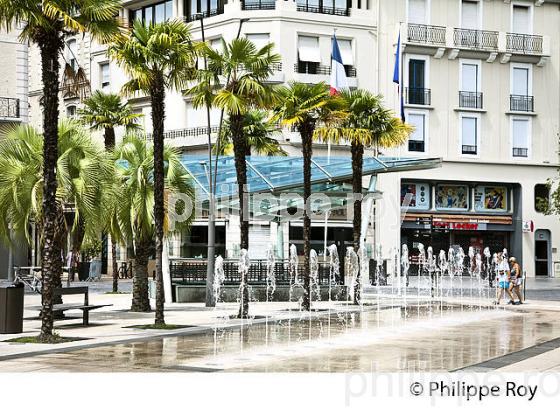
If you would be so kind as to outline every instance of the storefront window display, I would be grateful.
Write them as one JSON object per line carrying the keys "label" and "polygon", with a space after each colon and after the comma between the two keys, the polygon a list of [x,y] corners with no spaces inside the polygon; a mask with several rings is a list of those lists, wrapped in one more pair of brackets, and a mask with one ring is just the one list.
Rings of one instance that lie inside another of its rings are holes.
{"label": "storefront window display", "polygon": [[475,210],[485,212],[508,212],[508,202],[507,187],[503,186],[477,186],[475,190]]}
{"label": "storefront window display", "polygon": [[416,183],[402,183],[401,186],[401,206],[404,208],[408,208],[414,210],[426,210],[430,209],[430,187],[428,184]]}
{"label": "storefront window display", "polygon": [[462,211],[466,211],[469,209],[468,192],[468,187],[465,185],[458,185],[442,184],[436,186],[435,203],[435,207],[439,210]]}

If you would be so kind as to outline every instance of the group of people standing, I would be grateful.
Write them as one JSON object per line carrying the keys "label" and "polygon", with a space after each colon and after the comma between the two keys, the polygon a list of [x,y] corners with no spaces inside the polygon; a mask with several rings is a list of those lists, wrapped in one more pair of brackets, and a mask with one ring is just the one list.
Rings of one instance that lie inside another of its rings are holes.
{"label": "group of people standing", "polygon": [[[523,277],[520,265],[518,263],[515,257],[510,257],[509,260],[505,257],[503,251],[497,254],[497,262],[495,266],[497,289],[497,299],[495,303],[498,305],[506,292],[511,300],[507,304],[521,305],[523,301],[521,290],[521,286],[523,282]],[[514,293],[517,297],[517,301],[515,301]]]}

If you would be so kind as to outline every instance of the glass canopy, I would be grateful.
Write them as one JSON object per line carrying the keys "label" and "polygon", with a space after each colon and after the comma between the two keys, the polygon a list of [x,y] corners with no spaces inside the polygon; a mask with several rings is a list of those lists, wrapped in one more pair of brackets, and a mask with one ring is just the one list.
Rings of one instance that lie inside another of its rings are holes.
{"label": "glass canopy", "polygon": [[[263,193],[267,192],[277,194],[288,191],[297,192],[301,190],[303,185],[303,157],[296,157],[247,156],[247,190],[249,194]],[[316,157],[312,158],[311,177],[314,191],[326,193],[349,192],[346,183],[353,177],[351,157],[334,157]],[[433,168],[441,166],[441,158],[426,158],[364,157],[363,162],[363,176],[383,173],[409,171]],[[182,155],[181,162],[193,179],[195,183],[197,202],[204,202],[208,200],[209,186],[209,173],[214,171],[216,157],[212,156],[212,170],[209,164],[208,156],[200,155]],[[234,157],[226,156],[218,156],[217,163],[216,200],[230,197],[237,192],[237,183]]]}

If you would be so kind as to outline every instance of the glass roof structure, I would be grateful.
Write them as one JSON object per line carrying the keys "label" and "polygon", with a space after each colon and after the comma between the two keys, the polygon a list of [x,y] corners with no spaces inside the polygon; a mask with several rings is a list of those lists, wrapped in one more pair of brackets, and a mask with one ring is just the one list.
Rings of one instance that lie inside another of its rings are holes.
{"label": "glass roof structure", "polygon": [[[296,157],[247,156],[247,176],[248,194],[265,193],[279,194],[283,192],[297,192],[301,190],[303,185],[303,157]],[[349,192],[347,183],[352,177],[352,166],[351,157],[316,157],[312,158],[311,177],[314,192],[322,192],[326,194],[341,192]],[[410,171],[433,168],[441,166],[442,158],[363,157],[363,172],[364,176],[384,173]],[[202,155],[185,155],[181,156],[181,163],[193,179],[195,185],[197,202],[204,202],[208,200],[209,186],[209,173],[214,171],[216,157],[212,157],[212,170],[209,165],[208,156]],[[216,188],[216,200],[231,198],[232,194],[237,193],[237,182],[234,157],[228,156],[218,156],[218,162]]]}

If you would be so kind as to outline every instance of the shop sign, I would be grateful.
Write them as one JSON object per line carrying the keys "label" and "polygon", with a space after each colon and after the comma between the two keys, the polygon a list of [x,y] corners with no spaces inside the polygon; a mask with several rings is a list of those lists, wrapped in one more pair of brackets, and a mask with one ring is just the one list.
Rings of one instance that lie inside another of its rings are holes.
{"label": "shop sign", "polygon": [[533,232],[534,230],[534,224],[532,220],[524,220],[522,226],[523,233],[524,232]]}
{"label": "shop sign", "polygon": [[461,230],[482,230],[486,229],[486,224],[483,224],[471,222],[453,222],[437,221],[433,221],[432,225],[434,229],[438,229]]}

